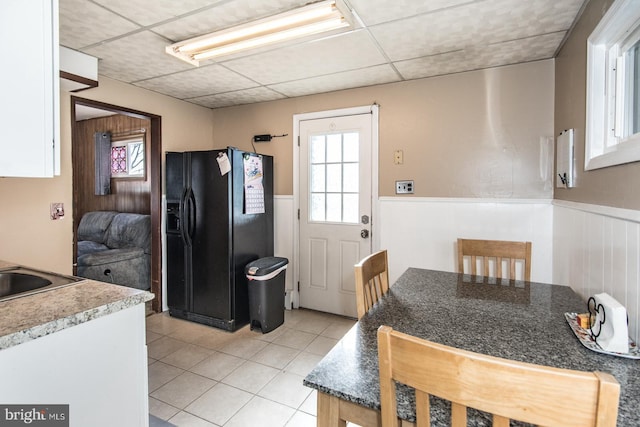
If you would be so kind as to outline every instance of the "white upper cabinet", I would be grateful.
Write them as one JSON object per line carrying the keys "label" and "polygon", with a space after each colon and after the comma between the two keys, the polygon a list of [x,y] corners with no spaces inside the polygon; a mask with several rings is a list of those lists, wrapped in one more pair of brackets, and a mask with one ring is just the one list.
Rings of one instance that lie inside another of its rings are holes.
{"label": "white upper cabinet", "polygon": [[1,0],[0,5],[0,38],[5,44],[0,71],[0,80],[2,87],[0,101],[0,176],[9,177],[52,177],[60,174],[59,98],[58,33],[58,0]]}

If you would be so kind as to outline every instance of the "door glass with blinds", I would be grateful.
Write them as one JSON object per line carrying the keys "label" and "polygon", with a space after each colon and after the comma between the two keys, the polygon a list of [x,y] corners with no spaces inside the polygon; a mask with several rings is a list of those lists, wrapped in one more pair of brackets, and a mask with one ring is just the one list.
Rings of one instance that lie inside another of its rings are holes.
{"label": "door glass with blinds", "polygon": [[371,225],[369,221],[371,208],[371,114],[357,115],[300,121],[300,235],[300,306],[321,311],[356,317],[353,265],[371,252]]}

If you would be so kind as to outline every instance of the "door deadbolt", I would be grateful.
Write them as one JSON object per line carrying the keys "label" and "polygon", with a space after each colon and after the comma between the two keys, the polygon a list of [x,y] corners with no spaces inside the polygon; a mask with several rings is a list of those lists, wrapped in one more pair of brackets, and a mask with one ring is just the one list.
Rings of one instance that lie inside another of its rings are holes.
{"label": "door deadbolt", "polygon": [[368,224],[369,222],[369,216],[367,215],[362,215],[361,219],[361,223],[364,224]]}
{"label": "door deadbolt", "polygon": [[369,236],[369,230],[365,229],[363,229],[360,234],[362,238],[368,238]]}

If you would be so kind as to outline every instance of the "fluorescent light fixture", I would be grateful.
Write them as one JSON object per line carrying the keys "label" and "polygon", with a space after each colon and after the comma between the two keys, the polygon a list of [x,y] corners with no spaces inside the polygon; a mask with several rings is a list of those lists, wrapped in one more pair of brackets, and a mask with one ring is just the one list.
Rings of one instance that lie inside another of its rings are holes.
{"label": "fluorescent light fixture", "polygon": [[329,0],[311,4],[304,7],[249,23],[179,42],[166,47],[166,52],[194,65],[199,65],[199,61],[299,38],[339,29],[344,29],[352,26],[351,16],[339,8],[338,4],[339,0]]}

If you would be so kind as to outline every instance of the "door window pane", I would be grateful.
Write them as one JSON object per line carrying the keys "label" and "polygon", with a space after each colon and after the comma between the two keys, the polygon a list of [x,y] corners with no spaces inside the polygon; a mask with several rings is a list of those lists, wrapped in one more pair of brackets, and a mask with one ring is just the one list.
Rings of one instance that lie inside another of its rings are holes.
{"label": "door window pane", "polygon": [[330,193],[326,195],[327,199],[327,207],[326,220],[332,222],[341,222],[342,218],[342,195]]}
{"label": "door window pane", "polygon": [[342,171],[341,173],[342,165],[340,164],[330,164],[326,166],[327,168],[327,191],[330,192],[338,193],[342,191]]}
{"label": "door window pane", "polygon": [[318,192],[325,192],[325,171],[326,165],[322,164],[318,165],[311,165],[311,192],[315,193]]}
{"label": "door window pane", "polygon": [[345,163],[343,166],[343,178],[344,184],[343,191],[350,193],[359,193],[359,165],[356,163]]}
{"label": "door window pane", "polygon": [[325,221],[325,214],[326,210],[325,199],[325,193],[319,194],[311,194],[311,210],[310,208],[311,215],[311,221]]}
{"label": "door window pane", "polygon": [[311,135],[309,160],[310,220],[317,222],[330,222],[359,223],[359,134],[354,132]]}
{"label": "door window pane", "polygon": [[343,160],[346,162],[359,162],[359,133],[355,132],[349,133],[344,133],[344,153]]}
{"label": "door window pane", "polygon": [[311,153],[311,164],[325,163],[325,135],[317,135],[311,137],[310,151]]}
{"label": "door window pane", "polygon": [[330,134],[326,136],[327,151],[326,155],[327,163],[333,163],[342,161],[342,134]]}

